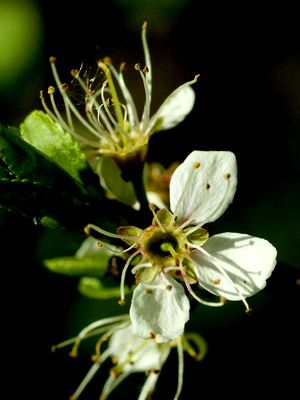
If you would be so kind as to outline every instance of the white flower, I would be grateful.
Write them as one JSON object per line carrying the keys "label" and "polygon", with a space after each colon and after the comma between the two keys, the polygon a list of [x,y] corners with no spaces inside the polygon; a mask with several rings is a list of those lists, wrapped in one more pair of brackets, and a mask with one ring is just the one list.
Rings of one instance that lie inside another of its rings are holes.
{"label": "white flower", "polygon": [[[103,363],[110,357],[114,365],[110,370],[109,376],[105,383],[99,400],[106,400],[112,391],[127,377],[133,373],[145,373],[147,377],[137,400],[144,400],[148,399],[154,389],[162,368],[166,361],[173,347],[177,347],[178,357],[178,374],[177,389],[173,400],[178,399],[182,389],[183,383],[184,360],[183,353],[185,351],[198,361],[202,360],[206,353],[206,345],[202,338],[198,334],[192,333],[182,337],[177,337],[174,341],[160,344],[151,339],[145,340],[133,334],[128,314],[99,320],[94,322],[82,330],[77,337],[68,340],[53,347],[54,350],[73,344],[71,355],[76,357],[81,341],[90,337],[101,335],[96,344],[96,354],[91,358],[94,362],[90,369],[69,400],[76,400],[82,393],[88,384],[95,375]],[[108,344],[103,352],[102,348],[108,340]]]}
{"label": "white flower", "polygon": [[[154,218],[151,226],[143,230],[135,227],[120,227],[116,236],[122,239],[136,249],[128,259],[122,273],[121,286],[121,302],[124,301],[124,284],[126,271],[137,256],[142,257],[138,264],[132,268],[132,273],[136,274],[137,287],[134,291],[130,313],[133,329],[133,333],[144,338],[154,337],[160,342],[171,340],[183,333],[185,323],[189,317],[188,299],[178,281],[184,282],[189,293],[201,303],[213,306],[222,306],[225,300],[242,300],[246,307],[246,311],[250,310],[246,299],[265,287],[266,281],[276,264],[276,249],[266,240],[248,235],[228,232],[210,237],[203,225],[214,221],[221,216],[233,199],[237,183],[237,173],[236,160],[233,153],[222,151],[193,151],[175,171],[170,181],[170,207],[172,212],[162,209],[157,212],[152,208]],[[209,302],[199,297],[191,287],[197,284],[220,298],[219,302]],[[106,234],[102,229],[90,225],[90,227]]]}
{"label": "white flower", "polygon": [[[71,73],[81,88],[85,104],[85,117],[77,106],[72,100],[72,92],[67,85],[62,83],[55,65],[56,61],[55,57],[49,58],[54,78],[65,107],[65,116],[64,118],[56,106],[54,94],[56,90],[52,85],[47,89],[50,97],[51,109],[47,104],[41,91],[41,98],[43,107],[53,120],[60,124],[63,128],[88,147],[88,153],[91,159],[103,155],[113,156],[117,161],[135,158],[144,158],[149,138],[157,131],[169,129],[181,122],[192,109],[195,101],[195,95],[190,86],[197,81],[198,76],[180,86],[168,96],[156,112],[151,117],[152,81],[152,67],[146,35],[147,23],[142,25],[142,41],[145,65],[136,64],[135,69],[140,76],[145,94],[144,99],[139,99],[135,102],[125,82],[123,74],[125,63],[121,64],[119,71],[111,64],[111,60],[107,57],[97,63],[102,76],[106,77],[97,88],[97,77],[87,77],[78,70],[72,70]],[[136,104],[140,104],[144,100],[144,105],[142,115],[138,114]]]}

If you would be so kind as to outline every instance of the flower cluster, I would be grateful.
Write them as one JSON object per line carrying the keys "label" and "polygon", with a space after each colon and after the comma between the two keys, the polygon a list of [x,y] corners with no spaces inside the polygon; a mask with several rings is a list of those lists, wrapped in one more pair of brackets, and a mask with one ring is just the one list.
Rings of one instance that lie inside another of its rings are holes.
{"label": "flower cluster", "polygon": [[[124,79],[125,62],[116,70],[108,56],[97,62],[99,80],[87,78],[81,69],[71,71],[73,79],[81,89],[84,99],[84,108],[83,112],[73,100],[70,86],[62,82],[57,71],[55,58],[51,56],[50,61],[56,87],[48,87],[48,100],[41,93],[41,100],[48,117],[75,140],[92,170],[100,176],[100,182],[108,199],[113,194],[114,198],[140,213],[141,225],[128,221],[113,231],[92,220],[85,227],[86,234],[94,237],[85,242],[72,262],[84,273],[85,260],[90,257],[99,257],[99,271],[114,263],[121,306],[129,297],[130,305],[129,314],[99,320],[86,327],[74,338],[57,345],[56,349],[73,343],[72,355],[76,355],[80,342],[92,336],[99,336],[91,368],[71,397],[77,399],[103,363],[111,357],[113,365],[99,400],[105,400],[114,389],[131,373],[144,372],[147,376],[138,400],[147,399],[154,390],[159,374],[174,346],[178,352],[178,385],[173,399],[179,399],[183,383],[184,351],[200,361],[205,354],[205,343],[199,334],[186,332],[185,326],[191,315],[190,302],[197,302],[207,306],[220,307],[227,301],[241,301],[249,314],[251,310],[247,298],[262,290],[276,263],[276,250],[267,240],[243,233],[226,232],[210,236],[208,225],[222,216],[234,198],[237,185],[237,164],[235,155],[229,151],[192,151],[184,161],[173,165],[165,171],[156,165],[156,172],[148,164],[145,170],[148,142],[155,132],[171,128],[181,122],[193,108],[195,95],[191,85],[197,81],[198,74],[194,79],[183,84],[171,93],[155,113],[151,116],[152,82],[152,67],[146,34],[147,24],[142,25],[142,42],[145,65],[138,64],[134,67],[141,80],[144,90],[144,98],[135,100]],[[99,297],[104,296],[100,278],[87,278],[84,284],[93,283],[99,290]],[[57,90],[65,110],[60,111],[55,99]],[[124,193],[125,189],[133,193],[130,202]],[[140,116],[136,104],[143,102],[143,109]],[[107,296],[113,297],[116,291],[110,291]],[[131,167],[131,175],[123,174]],[[135,170],[143,171],[139,176]]]}

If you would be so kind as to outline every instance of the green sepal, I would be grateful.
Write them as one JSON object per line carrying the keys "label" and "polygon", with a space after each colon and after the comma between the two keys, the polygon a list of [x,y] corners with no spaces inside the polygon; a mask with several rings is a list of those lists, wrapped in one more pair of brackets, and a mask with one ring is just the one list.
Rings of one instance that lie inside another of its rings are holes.
{"label": "green sepal", "polygon": [[147,267],[139,269],[136,275],[136,279],[137,283],[144,282],[148,282],[152,280],[156,275],[158,272],[158,267],[153,266],[151,267]]}
{"label": "green sepal", "polygon": [[205,229],[200,227],[195,231],[189,235],[188,234],[188,238],[189,242],[193,243],[199,246],[202,246],[207,240],[209,236],[208,231]]}
{"label": "green sepal", "polygon": [[[116,281],[111,277],[107,277],[100,279],[95,278],[91,277],[84,277],[80,279],[78,287],[79,292],[84,295],[91,298],[96,299],[104,300],[105,299],[116,298],[120,297],[120,290],[119,285],[116,285]],[[129,289],[125,286],[125,294],[129,293]]]}
{"label": "green sepal", "polygon": [[[168,226],[171,222],[173,218],[173,217],[172,213],[168,210],[164,208],[157,211],[156,216],[160,222],[163,226]],[[157,223],[154,217],[153,222],[153,224],[157,224]]]}
{"label": "green sepal", "polygon": [[71,175],[76,180],[81,181],[80,175],[81,171],[87,166],[86,158],[79,145],[67,131],[63,130],[59,124],[55,122],[45,113],[43,111],[35,110],[26,117],[24,121],[20,126],[22,138],[27,142],[39,150]]}
{"label": "green sepal", "polygon": [[96,171],[99,176],[101,185],[108,193],[108,195],[115,197],[117,200],[127,205],[132,206],[137,201],[133,184],[130,182],[124,180],[121,175],[122,171],[113,159],[109,157],[102,157],[97,161]]}

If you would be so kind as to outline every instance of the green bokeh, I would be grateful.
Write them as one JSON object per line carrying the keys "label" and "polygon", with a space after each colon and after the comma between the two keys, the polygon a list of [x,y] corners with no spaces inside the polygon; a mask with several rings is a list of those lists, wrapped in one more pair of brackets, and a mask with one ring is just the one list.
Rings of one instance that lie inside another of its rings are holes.
{"label": "green bokeh", "polygon": [[17,83],[20,79],[29,69],[34,59],[40,50],[42,42],[42,21],[38,10],[34,2],[30,0],[2,0],[0,4],[0,91],[6,90]]}

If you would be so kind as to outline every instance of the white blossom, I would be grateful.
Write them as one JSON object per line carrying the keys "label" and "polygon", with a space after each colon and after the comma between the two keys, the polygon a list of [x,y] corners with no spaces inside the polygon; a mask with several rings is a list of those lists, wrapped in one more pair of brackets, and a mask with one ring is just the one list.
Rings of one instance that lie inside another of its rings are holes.
{"label": "white blossom", "polygon": [[[82,92],[84,100],[85,113],[84,115],[72,97],[72,91],[69,86],[61,81],[56,66],[56,57],[50,57],[50,62],[53,75],[57,88],[51,85],[48,89],[51,107],[47,103],[45,96],[41,91],[41,100],[44,108],[48,115],[75,138],[81,142],[87,149],[86,153],[91,163],[99,156],[110,156],[118,160],[131,159],[135,158],[144,159],[149,139],[155,132],[172,128],[181,122],[192,109],[195,101],[195,93],[190,86],[198,80],[198,74],[194,79],[183,84],[173,91],[164,101],[156,112],[152,114],[152,66],[146,34],[147,30],[147,22],[142,25],[142,42],[145,65],[135,64],[135,69],[144,88],[144,98],[134,99],[125,81],[124,76],[125,63],[121,64],[119,70],[114,67],[109,57],[97,62],[98,72],[102,78],[100,86],[96,84],[98,80],[97,76],[89,77],[81,70],[72,69],[71,73]],[[62,97],[65,113],[61,113],[56,104],[55,95],[57,89]],[[143,110],[139,116],[136,106],[144,102]]]}
{"label": "white blossom", "polygon": [[[151,207],[153,214],[152,224],[145,229],[129,226],[120,228],[114,236],[127,242],[135,251],[129,256],[122,272],[121,283],[121,303],[124,302],[124,289],[125,275],[132,262],[137,256],[142,258],[130,271],[136,275],[136,285],[133,295],[130,313],[134,333],[144,338],[154,337],[158,342],[166,342],[183,333],[185,324],[189,317],[188,299],[185,293],[183,283],[191,296],[202,304],[213,306],[222,306],[226,300],[240,300],[245,304],[246,312],[250,310],[246,298],[265,288],[266,282],[276,264],[276,250],[267,240],[245,234],[227,232],[209,237],[206,224],[213,222],[222,215],[234,198],[237,184],[237,172],[236,159],[233,153],[226,151],[193,151],[173,173],[170,184],[170,211],[166,209],[155,210],[155,206]],[[219,297],[219,301],[208,301],[200,297],[194,289],[197,285]],[[109,234],[91,224],[89,227],[97,230],[103,234]]]}

